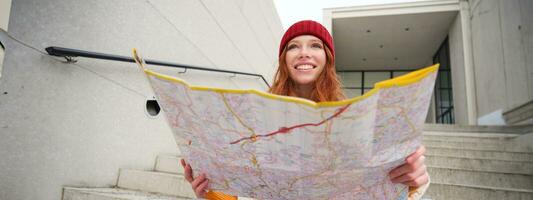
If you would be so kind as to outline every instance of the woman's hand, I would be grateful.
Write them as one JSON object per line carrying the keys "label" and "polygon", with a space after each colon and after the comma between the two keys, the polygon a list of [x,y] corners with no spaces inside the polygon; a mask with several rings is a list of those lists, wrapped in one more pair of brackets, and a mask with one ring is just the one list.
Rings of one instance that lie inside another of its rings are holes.
{"label": "woman's hand", "polygon": [[389,174],[393,183],[402,183],[409,186],[415,187],[419,187],[427,183],[429,179],[429,176],[426,170],[426,165],[424,164],[425,156],[424,157],[425,151],[425,147],[422,145],[413,153],[406,158],[406,163],[392,170]]}
{"label": "woman's hand", "polygon": [[201,175],[195,178],[194,178],[192,169],[190,165],[186,163],[184,159],[181,159],[181,164],[184,169],[185,174],[185,178],[191,185],[194,192],[198,199],[199,198],[205,198],[206,190],[207,192],[208,184],[209,180],[207,179],[205,174],[201,174]]}

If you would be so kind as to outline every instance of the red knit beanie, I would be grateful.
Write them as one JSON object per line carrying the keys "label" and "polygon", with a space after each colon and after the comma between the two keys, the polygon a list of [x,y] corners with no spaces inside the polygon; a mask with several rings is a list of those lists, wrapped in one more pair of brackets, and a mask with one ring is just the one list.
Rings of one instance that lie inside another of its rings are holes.
{"label": "red knit beanie", "polygon": [[334,45],[332,37],[326,28],[319,23],[311,20],[304,20],[295,23],[286,31],[282,38],[279,49],[279,56],[281,56],[282,52],[289,41],[294,38],[301,35],[312,35],[321,39],[324,44],[330,49],[333,56],[333,61],[335,56],[335,52]]}

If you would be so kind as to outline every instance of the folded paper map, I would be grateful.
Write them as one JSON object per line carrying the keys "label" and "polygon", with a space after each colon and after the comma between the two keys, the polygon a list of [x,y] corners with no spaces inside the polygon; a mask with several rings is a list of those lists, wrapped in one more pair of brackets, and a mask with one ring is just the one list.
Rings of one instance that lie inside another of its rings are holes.
{"label": "folded paper map", "polygon": [[388,173],[394,168],[404,163],[405,158],[412,153],[420,146],[422,129],[427,114],[438,69],[438,65],[427,67],[396,78],[377,83],[373,89],[362,96],[341,101],[316,103],[305,99],[277,95],[255,90],[237,90],[192,86],[181,79],[157,73],[145,68],[140,58],[134,53],[137,60],[146,74],[171,128],[183,156],[191,165],[195,174],[206,173],[210,189],[232,195],[264,199],[407,199],[408,188],[404,185],[391,183]]}

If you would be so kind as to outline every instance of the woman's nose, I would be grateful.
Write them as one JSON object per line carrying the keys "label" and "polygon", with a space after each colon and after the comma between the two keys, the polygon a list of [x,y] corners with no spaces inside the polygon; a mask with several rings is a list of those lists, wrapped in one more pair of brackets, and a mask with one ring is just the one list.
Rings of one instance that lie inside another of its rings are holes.
{"label": "woman's nose", "polygon": [[310,57],[310,53],[308,48],[306,47],[302,47],[299,52],[299,57],[303,58],[304,57]]}

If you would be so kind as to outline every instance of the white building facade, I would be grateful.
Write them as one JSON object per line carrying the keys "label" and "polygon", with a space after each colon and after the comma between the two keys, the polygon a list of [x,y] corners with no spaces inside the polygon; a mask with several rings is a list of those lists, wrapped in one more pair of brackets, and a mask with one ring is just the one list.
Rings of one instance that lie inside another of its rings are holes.
{"label": "white building facade", "polygon": [[493,0],[482,1],[478,0],[430,0],[416,2],[380,5],[333,8],[324,9],[324,23],[333,34],[337,51],[337,66],[348,94],[355,96],[362,94],[380,80],[391,78],[434,63],[441,63],[439,79],[436,85],[433,104],[427,122],[445,123],[491,125],[522,124],[531,123],[533,116],[532,104],[533,96],[533,63],[530,58],[533,57],[533,2],[526,0],[513,0],[509,1]]}

